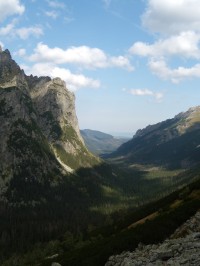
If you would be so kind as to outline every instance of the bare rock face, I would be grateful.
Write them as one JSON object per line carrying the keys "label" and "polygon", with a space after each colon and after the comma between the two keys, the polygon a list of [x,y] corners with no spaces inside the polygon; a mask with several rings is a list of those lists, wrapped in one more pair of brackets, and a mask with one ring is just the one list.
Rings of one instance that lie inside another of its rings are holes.
{"label": "bare rock face", "polygon": [[9,50],[6,49],[5,51],[1,51],[0,54],[0,86],[4,88],[15,86],[16,86],[25,90],[26,85],[27,86],[24,73],[12,58],[10,53]]}
{"label": "bare rock face", "polygon": [[[67,89],[65,83],[60,78],[56,78],[38,86],[35,86],[30,93],[32,98],[40,117],[40,121],[39,122],[42,129],[45,133],[49,140],[53,142],[59,137],[59,134],[63,134],[58,130],[64,131],[67,126],[73,128],[78,137],[81,142],[82,140],[79,130],[77,117],[75,111],[75,103],[74,105],[75,98],[74,94]],[[57,126],[57,138],[54,130],[55,126]]]}
{"label": "bare rock face", "polygon": [[12,58],[8,50],[2,51],[1,48],[0,53],[0,148],[0,193],[5,190],[9,183],[16,179],[21,179],[25,182],[49,182],[55,178],[61,178],[62,173],[66,174],[81,167],[86,167],[98,163],[98,159],[88,152],[80,135],[75,109],[75,99],[74,94],[67,89],[65,84],[60,78],[52,79],[48,77],[40,77],[26,76],[24,72]]}

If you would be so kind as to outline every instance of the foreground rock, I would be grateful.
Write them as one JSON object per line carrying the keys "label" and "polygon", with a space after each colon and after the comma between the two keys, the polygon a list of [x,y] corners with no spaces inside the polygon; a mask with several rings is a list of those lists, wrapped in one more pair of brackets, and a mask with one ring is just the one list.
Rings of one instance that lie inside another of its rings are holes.
{"label": "foreground rock", "polygon": [[[121,255],[111,256],[105,266],[152,266],[154,265],[159,266],[164,265],[179,266],[186,265],[184,266],[196,265],[194,266],[200,265],[200,210],[195,216],[188,220],[185,224],[175,231],[175,233],[168,239],[161,244],[153,245],[144,245],[140,244],[137,249],[133,252],[123,252]],[[183,234],[187,234],[184,237],[174,238]]]}

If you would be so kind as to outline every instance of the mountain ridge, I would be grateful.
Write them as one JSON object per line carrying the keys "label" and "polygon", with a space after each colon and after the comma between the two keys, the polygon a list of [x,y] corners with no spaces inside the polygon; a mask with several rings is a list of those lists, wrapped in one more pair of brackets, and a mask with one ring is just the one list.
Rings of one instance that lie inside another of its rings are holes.
{"label": "mountain ridge", "polygon": [[200,136],[200,106],[190,108],[188,111],[179,114],[172,118],[156,124],[147,126],[146,128],[138,130],[131,140],[119,147],[117,151],[110,155],[111,158],[121,158],[121,160],[130,163],[150,164],[161,165],[168,167],[180,168],[187,168],[199,162],[200,151],[198,148],[200,144],[199,138]]}
{"label": "mountain ridge", "polygon": [[108,153],[110,153],[118,148],[120,145],[129,140],[129,138],[123,137],[115,137],[110,134],[95,130],[87,129],[85,129],[80,131],[85,143],[89,150],[95,154],[102,156]]}

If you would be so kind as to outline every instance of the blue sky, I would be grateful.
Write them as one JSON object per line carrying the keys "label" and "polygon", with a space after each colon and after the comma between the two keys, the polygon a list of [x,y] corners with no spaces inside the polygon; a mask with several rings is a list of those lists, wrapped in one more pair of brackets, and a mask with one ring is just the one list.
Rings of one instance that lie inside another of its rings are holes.
{"label": "blue sky", "polygon": [[81,129],[88,128],[116,134],[128,133],[132,134],[138,129],[172,117],[180,112],[184,111],[193,106],[199,105],[200,93],[199,87],[200,71],[200,5],[199,0],[79,0],[0,0],[0,43],[4,49],[8,48],[11,52],[13,57],[28,74],[39,75],[48,75],[52,77],[58,76],[65,80],[67,87],[76,94],[76,107],[79,124]]}

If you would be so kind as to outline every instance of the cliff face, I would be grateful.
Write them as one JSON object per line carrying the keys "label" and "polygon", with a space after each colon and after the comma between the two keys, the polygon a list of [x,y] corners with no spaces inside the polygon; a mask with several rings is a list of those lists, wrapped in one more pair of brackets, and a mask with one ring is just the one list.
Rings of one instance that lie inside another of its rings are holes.
{"label": "cliff face", "polygon": [[80,135],[75,109],[75,99],[74,94],[67,89],[65,84],[60,78],[52,79],[48,77],[40,77],[26,76],[24,72],[12,58],[8,50],[4,51],[0,50],[0,151],[0,187],[3,192],[14,180],[26,182],[54,182],[54,179],[62,178],[62,174],[66,174],[81,167],[88,167],[98,163],[98,159],[88,152]]}

